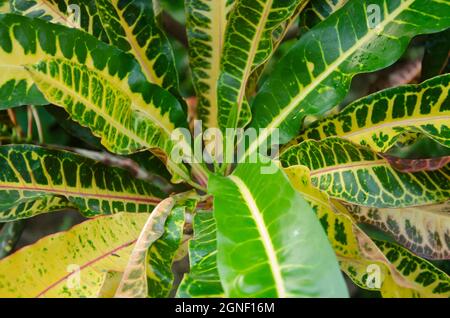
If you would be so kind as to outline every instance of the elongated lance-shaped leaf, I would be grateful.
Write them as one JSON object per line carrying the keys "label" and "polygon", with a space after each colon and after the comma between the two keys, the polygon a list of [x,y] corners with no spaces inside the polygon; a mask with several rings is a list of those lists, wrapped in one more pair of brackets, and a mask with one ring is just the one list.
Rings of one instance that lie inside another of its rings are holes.
{"label": "elongated lance-shaped leaf", "polygon": [[[140,70],[140,66],[132,56],[99,41],[84,32],[39,20],[15,15],[0,15],[0,58],[5,65],[25,67],[38,87],[48,101],[65,108],[72,118],[81,124],[90,128],[94,134],[101,137],[102,143],[108,150],[121,154],[128,154],[144,149],[164,149],[166,157],[174,145],[169,136],[175,128],[186,126],[186,117],[179,102],[168,92],[148,82]],[[185,167],[174,163],[165,157],[170,170],[186,179],[190,179]]]}
{"label": "elongated lance-shaped leaf", "polygon": [[209,212],[198,212],[194,217],[194,222],[193,226],[194,234],[194,238],[189,241],[189,258],[190,270],[188,274],[185,274],[177,292],[177,297],[185,298],[204,297],[224,297],[224,292],[221,283],[217,266],[216,224],[213,213]]}
{"label": "elongated lance-shaped leaf", "polygon": [[248,79],[253,71],[270,57],[273,47],[272,33],[287,19],[296,12],[296,9],[304,0],[238,0],[230,15],[225,37],[219,80],[217,84],[219,109],[219,127],[223,130],[230,127],[243,126],[248,123],[251,117],[249,105],[245,97],[245,91]]}
{"label": "elongated lance-shaped leaf", "polygon": [[[153,297],[168,297],[170,291],[173,283],[172,263],[177,250],[180,245],[180,240],[183,235],[184,219],[184,211],[185,207],[177,206],[171,211],[164,225],[163,221],[166,211],[157,210],[154,216],[149,217],[156,221],[159,217],[158,224],[154,225],[159,228],[150,234],[156,236],[161,231],[160,226],[164,226],[162,236],[152,243],[148,251],[144,249],[141,238],[146,229],[145,226],[134,248],[125,272],[108,271],[104,278],[101,289],[97,296],[102,298],[123,297],[143,298],[148,296]],[[129,276],[130,262],[136,254],[138,247],[140,251],[139,262],[133,265],[132,278]],[[128,284],[125,289],[123,284]],[[124,279],[124,274],[128,275]],[[144,254],[148,254],[146,258]]]}
{"label": "elongated lance-shaped leaf", "polygon": [[150,212],[153,206],[159,202],[164,195],[158,188],[146,182],[136,179],[126,171],[118,168],[109,167],[95,161],[70,152],[29,145],[9,145],[0,147],[0,222],[8,221],[31,217],[38,214],[70,207],[78,208],[87,217],[97,215],[121,212]]}
{"label": "elongated lance-shaped leaf", "polygon": [[[414,275],[405,274],[393,264],[391,264],[387,258],[372,240],[357,226],[356,222],[348,213],[345,207],[335,200],[330,201],[328,196],[322,191],[314,187],[311,182],[308,168],[304,166],[293,166],[284,170],[295,188],[301,193],[313,209],[319,219],[340,262],[341,269],[360,287],[371,290],[379,290],[384,297],[389,297],[395,294],[399,297],[410,297],[414,295],[424,297],[445,297],[449,293],[440,289],[434,290],[438,285],[448,283],[448,278],[437,269],[430,265],[423,269],[419,274],[437,278],[431,286]],[[369,272],[373,272],[374,267],[380,275],[379,285],[371,283],[368,277]],[[400,252],[404,249],[400,247],[386,243]]]}
{"label": "elongated lance-shaped leaf", "polygon": [[[362,288],[372,290],[379,290],[384,298],[416,298],[420,297],[425,298],[448,298],[450,295],[450,279],[448,275],[437,268],[427,261],[416,256],[400,246],[392,243],[374,240],[366,251],[370,256],[367,261],[361,261],[354,259],[340,258],[341,269],[348,275],[355,284]],[[381,251],[382,259],[387,261],[390,267],[394,267],[395,271],[387,272],[380,266],[379,251]],[[375,245],[376,250],[371,246]]]}
{"label": "elongated lance-shaped leaf", "polygon": [[307,140],[286,150],[280,157],[283,167],[302,165],[309,167],[313,184],[331,196],[355,204],[373,207],[388,208],[397,208],[445,202],[450,196],[450,165],[435,171],[422,171],[411,173],[403,173],[396,170],[390,165],[388,161],[368,148],[354,144],[346,140],[334,137],[330,137],[321,141]]}
{"label": "elongated lance-shaped leaf", "polygon": [[147,274],[148,296],[154,298],[163,298],[168,297],[173,287],[174,279],[172,268],[175,258],[182,242],[185,219],[185,206],[175,206],[167,219],[163,235],[151,245],[147,255]]}
{"label": "elongated lance-shaped leaf", "polygon": [[370,224],[388,233],[394,237],[396,241],[416,254],[429,259],[450,259],[450,246],[448,239],[450,236],[450,201],[446,203],[435,205],[397,209],[382,209],[365,207],[356,205],[344,204],[347,209],[358,222]]}
{"label": "elongated lance-shaped leaf", "polygon": [[129,52],[134,55],[136,59],[142,67],[143,72],[148,80],[167,89],[178,96],[178,75],[175,67],[175,63],[172,48],[166,36],[159,28],[152,3],[158,0],[133,0],[129,1],[113,0],[95,0],[99,14],[106,32],[112,44],[124,51]]}
{"label": "elongated lance-shaped leaf", "polygon": [[146,260],[149,247],[164,234],[165,224],[166,220],[172,209],[175,203],[174,199],[169,197],[159,203],[151,213],[138,238],[135,244],[127,265],[125,268],[121,281],[115,294],[115,297],[130,298],[146,298],[148,293],[147,278],[147,264]]}
{"label": "elongated lance-shaped leaf", "polygon": [[133,213],[120,213],[115,215],[95,218],[84,222],[67,231],[48,236],[0,261],[0,297],[95,297],[100,289],[107,271],[113,271],[122,272],[127,264],[128,259],[138,236],[148,217],[148,213],[137,214]]}
{"label": "elongated lance-shaped leaf", "polygon": [[[413,281],[424,286],[428,291],[434,295],[440,295],[447,298],[450,297],[450,277],[446,274],[435,267],[429,262],[394,244],[387,242],[376,240],[374,240],[378,247],[383,253],[391,264],[393,264],[402,275],[409,278]],[[386,292],[390,292],[388,289]]]}
{"label": "elongated lance-shaped leaf", "polygon": [[300,25],[301,33],[307,32],[313,27],[327,18],[339,9],[349,1],[347,0],[310,0],[307,6],[300,14]]}
{"label": "elongated lance-shaped leaf", "polygon": [[218,108],[217,83],[220,73],[220,64],[223,45],[228,14],[235,4],[235,0],[186,0],[185,3],[187,22],[187,33],[189,44],[189,55],[190,63],[194,84],[198,99],[197,104],[197,113],[204,127],[219,127],[218,120]]}
{"label": "elongated lance-shaped leaf", "polygon": [[[439,0],[424,1],[420,0],[364,0],[362,1],[350,1],[339,10],[302,37],[278,63],[252,103],[253,118],[250,127],[262,130],[259,135],[250,145],[244,155],[246,157],[255,152],[278,127],[281,144],[287,143],[297,134],[306,115],[322,115],[341,102],[348,91],[352,77],[359,73],[375,71],[391,64],[401,56],[411,38],[415,35],[440,31],[450,26],[450,4]],[[381,22],[375,25],[378,16],[374,16],[373,8],[379,9]]]}
{"label": "elongated lance-shaped leaf", "polygon": [[310,126],[290,144],[295,144],[307,139],[323,139],[329,136],[338,136],[369,147],[378,152],[384,152],[396,144],[405,133],[411,132],[424,134],[445,146],[450,147],[450,73],[432,79],[418,85],[409,85],[386,90],[355,101],[338,114],[318,121]]}
{"label": "elongated lance-shaped leaf", "polygon": [[267,166],[261,163],[241,163],[230,177],[210,176],[209,189],[214,196],[214,215],[217,225],[217,258],[220,277],[226,297],[341,297],[347,296],[347,291],[334,254],[319,223],[312,210],[303,198],[293,189],[285,175],[274,163],[270,162]]}
{"label": "elongated lance-shaped leaf", "polygon": [[422,63],[422,80],[428,79],[441,74],[450,72],[450,28],[444,31],[434,34],[429,35],[425,47],[425,51]]}
{"label": "elongated lance-shaped leaf", "polygon": [[12,252],[17,242],[18,242],[25,227],[25,221],[19,220],[17,221],[11,222],[4,224],[0,230],[0,259],[4,258]]}
{"label": "elongated lance-shaped leaf", "polygon": [[153,10],[152,0],[113,1],[97,0],[36,0],[32,1],[24,0],[11,0],[13,12],[32,17],[38,17],[42,19],[67,26],[81,29],[91,34],[102,41],[115,46],[124,51],[134,55],[148,81],[168,89],[174,94],[178,94],[178,78],[175,67],[172,49],[166,37],[159,28]]}

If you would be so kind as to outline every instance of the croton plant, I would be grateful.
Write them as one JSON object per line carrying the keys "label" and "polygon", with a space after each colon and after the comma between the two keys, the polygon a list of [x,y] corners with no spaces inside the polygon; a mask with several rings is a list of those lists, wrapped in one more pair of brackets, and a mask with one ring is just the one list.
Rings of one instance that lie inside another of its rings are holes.
{"label": "croton plant", "polygon": [[[437,0],[185,0],[183,13],[172,14],[170,1],[142,0],[1,0],[0,5],[0,217],[1,227],[0,297],[347,297],[355,286],[378,292],[384,297],[450,297],[450,282],[446,260],[450,259],[450,150],[450,94],[449,53],[450,1]],[[399,81],[376,92],[350,96],[351,83],[368,80],[363,74],[376,74],[403,58],[411,46],[424,50],[421,78]],[[49,235],[19,250],[14,250],[26,218],[67,209],[79,211],[85,220],[68,230]],[[58,146],[42,139],[46,118],[39,117],[41,109],[51,114],[62,127],[89,146],[84,149],[68,142]],[[17,114],[25,107],[29,129],[36,125],[40,139],[22,133]],[[188,259],[190,264],[174,278],[174,265]],[[178,51],[185,41],[190,70]],[[196,95],[186,93],[189,80]],[[403,155],[414,147],[414,156]]]}

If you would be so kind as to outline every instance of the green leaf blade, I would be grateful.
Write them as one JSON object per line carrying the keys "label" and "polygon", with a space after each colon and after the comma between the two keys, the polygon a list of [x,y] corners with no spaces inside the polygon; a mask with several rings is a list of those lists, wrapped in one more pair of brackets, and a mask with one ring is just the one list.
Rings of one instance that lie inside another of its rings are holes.
{"label": "green leaf blade", "polygon": [[208,187],[214,196],[214,214],[217,224],[218,264],[221,280],[227,296],[236,297],[342,297],[347,295],[346,287],[337,266],[335,257],[319,223],[309,206],[293,189],[284,175],[275,165],[271,164],[270,168],[274,174],[260,176],[260,170],[263,166],[259,164],[241,164],[230,178],[213,176]]}

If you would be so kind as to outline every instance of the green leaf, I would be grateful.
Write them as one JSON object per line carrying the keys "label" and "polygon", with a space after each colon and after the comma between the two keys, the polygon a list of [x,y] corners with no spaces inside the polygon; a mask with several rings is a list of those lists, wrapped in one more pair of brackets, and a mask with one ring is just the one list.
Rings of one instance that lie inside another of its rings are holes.
{"label": "green leaf", "polygon": [[266,165],[254,163],[242,163],[230,177],[211,176],[209,183],[209,190],[214,196],[214,214],[217,224],[217,251],[219,273],[226,297],[342,297],[347,296],[346,288],[335,257],[319,223],[311,209],[305,201],[292,187],[283,172],[273,163]]}
{"label": "green leaf", "polygon": [[147,256],[148,250],[152,244],[164,234],[166,220],[169,215],[170,214],[175,203],[174,199],[169,197],[159,203],[151,213],[142,229],[129,258],[128,263],[124,270],[120,283],[115,293],[115,297],[124,298],[146,298],[148,293],[147,276]]}
{"label": "green leaf", "polygon": [[220,72],[220,64],[226,25],[227,25],[227,17],[235,2],[234,0],[186,0],[187,34],[189,43],[189,55],[190,63],[194,84],[198,99],[197,104],[197,113],[205,128],[212,127],[219,127],[218,120],[218,100],[216,87]]}
{"label": "green leaf", "polygon": [[219,273],[217,267],[216,226],[214,217],[211,212],[197,212],[194,217],[194,238],[189,241],[189,256],[190,270],[188,274],[185,274],[177,292],[177,297],[185,298],[198,297],[224,297],[224,292],[220,280]]}
{"label": "green leaf", "polygon": [[0,297],[36,298],[45,297],[54,298],[63,297],[67,298],[94,297],[99,293],[105,276],[108,271],[122,272],[127,264],[128,259],[138,236],[148,217],[148,213],[137,214],[133,213],[121,213],[114,215],[94,218],[77,225],[68,231],[48,236],[0,261]]}
{"label": "green leaf", "polygon": [[181,206],[176,206],[168,217],[165,226],[164,233],[149,249],[147,257],[148,267],[147,271],[148,297],[157,298],[169,297],[169,295],[173,286],[174,278],[172,267],[176,254],[181,244],[181,241],[183,237],[183,232],[185,221],[185,207]]}
{"label": "green leaf", "polygon": [[308,4],[306,8],[301,12],[300,17],[300,25],[301,33],[307,32],[316,25],[327,18],[339,9],[349,1],[347,0],[311,0]]}
{"label": "green leaf", "polygon": [[125,211],[130,212],[150,212],[153,205],[157,204],[164,195],[159,189],[152,185],[137,179],[122,169],[109,167],[95,161],[67,151],[50,149],[29,145],[0,146],[0,221],[5,222],[33,216],[42,213],[58,210],[69,207],[75,207],[88,217]]}
{"label": "green leaf", "polygon": [[356,205],[344,204],[353,217],[360,223],[370,224],[387,233],[394,237],[397,242],[420,256],[430,259],[450,259],[450,247],[448,243],[448,237],[450,237],[450,201],[445,202],[447,203],[418,207],[414,207],[398,209],[382,209],[365,207]]}
{"label": "green leaf", "polygon": [[313,184],[331,196],[348,202],[360,205],[383,208],[398,208],[439,203],[448,200],[450,193],[450,166],[448,165],[437,171],[422,171],[411,173],[403,173],[396,170],[390,165],[388,161],[368,148],[354,144],[348,141],[334,137],[330,137],[321,141],[307,140],[286,150],[279,158],[284,167],[303,165],[310,169]]}
{"label": "green leaf", "polygon": [[302,134],[289,144],[296,144],[308,139],[320,140],[330,136],[337,136],[368,147],[378,152],[385,152],[397,143],[405,134],[414,133],[421,133],[445,146],[450,148],[450,97],[449,93],[450,85],[450,73],[432,79],[418,85],[408,85],[385,90],[360,99],[350,104],[337,114],[316,122],[306,129]]}
{"label": "green leaf", "polygon": [[[450,26],[450,4],[439,0],[424,1],[420,0],[365,0],[361,1],[350,1],[339,10],[302,37],[278,63],[256,97],[252,105],[253,119],[249,127],[262,130],[258,138],[247,149],[245,157],[254,152],[278,127],[281,145],[286,143],[297,134],[306,115],[321,115],[340,103],[347,94],[352,77],[356,74],[375,71],[390,65],[402,55],[410,39],[416,35],[440,31]],[[377,5],[381,12],[381,21],[376,28],[368,28],[368,18],[373,19],[373,12],[367,10],[368,5]]]}
{"label": "green leaf", "polygon": [[265,0],[261,1],[247,0],[238,0],[235,5],[230,15],[225,36],[219,79],[217,85],[219,112],[219,126],[223,131],[227,128],[240,126],[241,127],[248,123],[251,117],[250,107],[245,97],[246,84],[252,73],[271,56],[273,47],[273,32],[295,13],[297,8],[305,0]]}
{"label": "green leaf", "polygon": [[[86,1],[82,0],[11,0],[13,12],[31,17],[38,17],[42,19],[67,26],[84,30],[104,42],[115,46],[124,51],[132,54],[139,63],[146,78],[150,82],[165,88],[178,95],[178,77],[176,71],[172,49],[165,35],[158,27],[153,8],[152,0],[113,1],[97,0]],[[77,5],[80,9],[80,20],[76,21],[68,5]]]}

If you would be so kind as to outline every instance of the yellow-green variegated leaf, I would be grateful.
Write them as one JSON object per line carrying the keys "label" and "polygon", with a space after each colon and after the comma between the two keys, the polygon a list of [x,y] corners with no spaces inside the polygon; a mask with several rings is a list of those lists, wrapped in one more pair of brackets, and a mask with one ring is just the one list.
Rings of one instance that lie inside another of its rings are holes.
{"label": "yellow-green variegated leaf", "polygon": [[[379,249],[381,250],[391,264],[395,266],[400,273],[415,283],[423,287],[423,291],[422,293],[416,293],[410,290],[408,297],[421,296],[423,298],[423,292],[427,293],[425,295],[449,298],[450,296],[450,277],[445,273],[441,271],[427,261],[402,248],[401,247],[391,243],[377,240],[374,240]],[[394,291],[386,290],[386,294],[390,296]]]}
{"label": "yellow-green variegated leaf", "polygon": [[194,217],[194,222],[193,226],[194,232],[194,237],[189,242],[189,259],[190,269],[189,273],[185,274],[177,292],[177,297],[183,298],[204,297],[224,297],[224,292],[221,283],[217,266],[217,255],[216,224],[214,218],[213,213],[209,212],[198,212]]}
{"label": "yellow-green variegated leaf", "polygon": [[185,2],[187,21],[187,33],[189,44],[189,56],[195,89],[197,94],[197,113],[204,127],[219,127],[218,122],[218,112],[217,83],[220,73],[220,64],[223,45],[228,14],[233,7],[235,2],[234,0],[186,0]]}
{"label": "yellow-green variegated leaf", "polygon": [[119,168],[110,167],[95,161],[67,151],[43,148],[38,146],[26,145],[7,145],[0,147],[0,218],[2,222],[31,217],[35,215],[70,207],[78,209],[87,217],[120,212],[150,212],[153,206],[159,202],[165,194],[154,186],[141,180],[136,179],[128,172]]}
{"label": "yellow-green variegated leaf", "polygon": [[[104,43],[81,31],[35,19],[14,15],[0,15],[0,60],[6,65],[26,69],[34,82],[48,101],[65,109],[75,121],[90,128],[95,135],[101,137],[102,144],[111,151],[121,154],[128,154],[144,149],[152,149],[166,160],[173,147],[170,135],[176,127],[183,127],[187,126],[185,114],[179,102],[168,92],[146,80],[139,65],[132,56]],[[167,165],[171,171],[185,179],[189,179],[186,168],[167,159]],[[155,148],[164,150],[163,154]]]}
{"label": "yellow-green variegated leaf", "polygon": [[146,260],[149,247],[164,234],[165,224],[167,218],[172,210],[175,203],[174,199],[169,197],[158,204],[148,218],[135,244],[115,295],[115,297],[126,298],[146,298],[148,293],[147,276],[147,264]]}
{"label": "yellow-green variegated leaf", "polygon": [[386,90],[363,98],[349,105],[338,114],[316,122],[306,129],[291,145],[307,139],[323,139],[329,136],[337,136],[369,147],[378,152],[385,152],[403,138],[406,133],[421,133],[450,148],[450,73],[429,80],[418,85],[409,85]]}
{"label": "yellow-green variegated leaf", "polygon": [[[101,289],[97,296],[102,298],[123,297],[143,298],[146,297],[168,297],[173,286],[174,278],[172,271],[173,262],[177,251],[180,245],[183,234],[184,222],[184,207],[178,206],[171,210],[173,211],[155,209],[146,224],[153,222],[154,226],[150,227],[154,230],[148,231],[149,227],[145,226],[140,235],[136,243],[128,264],[124,272],[108,271],[104,278]],[[151,240],[162,232],[164,233],[156,241],[152,242],[150,248],[145,250],[142,238],[145,236]],[[169,211],[170,213],[165,221],[166,215]],[[167,205],[167,201],[163,204]],[[130,263],[134,260],[133,264]]]}
{"label": "yellow-green variegated leaf", "polygon": [[182,242],[185,223],[185,213],[186,207],[176,205],[171,212],[166,221],[163,235],[150,246],[147,257],[147,274],[148,296],[152,298],[165,298],[169,296],[174,284],[174,275],[172,271],[172,266],[175,261]]}
{"label": "yellow-green variegated leaf", "polygon": [[383,208],[385,209],[365,207],[357,205],[343,204],[358,222],[370,224],[388,233],[394,237],[396,241],[418,255],[430,259],[450,259],[450,201],[441,204],[395,209]]}
{"label": "yellow-green variegated leaf", "polygon": [[48,236],[0,261],[0,297],[96,297],[101,289],[105,276],[108,271],[122,272],[127,264],[131,252],[138,236],[148,217],[148,213],[137,214],[133,213],[121,213],[111,216],[98,217],[84,222],[67,231]]}
{"label": "yellow-green variegated leaf", "polygon": [[243,126],[248,123],[251,117],[250,107],[246,99],[246,86],[252,72],[267,60],[271,55],[273,47],[273,32],[292,16],[297,13],[297,7],[302,4],[305,0],[238,0],[235,5],[230,15],[226,31],[220,70],[220,76],[217,85],[217,90],[219,110],[219,127],[223,130],[228,127]]}
{"label": "yellow-green variegated leaf", "polygon": [[289,148],[281,154],[280,159],[284,167],[303,165],[311,169],[311,178],[314,185],[324,191],[331,197],[355,204],[373,207],[388,208],[398,208],[438,203],[447,201],[450,195],[450,164],[436,171],[420,171],[408,173],[398,171],[391,166],[387,160],[368,148],[354,144],[346,140],[333,137],[320,141],[308,140]]}
{"label": "yellow-green variegated leaf", "polygon": [[[412,274],[406,271],[402,272],[403,268],[392,263],[379,247],[357,226],[356,222],[348,213],[345,207],[336,201],[330,201],[326,193],[314,187],[311,182],[309,168],[300,165],[286,168],[285,171],[295,189],[301,193],[313,209],[318,217],[339,260],[341,268],[356,284],[363,288],[371,290],[379,290],[385,298],[395,296],[402,297],[420,296],[425,297],[446,297],[450,295],[449,291],[438,286],[449,286],[448,277],[430,264],[417,258],[417,263],[427,265],[422,270]],[[379,275],[379,285],[375,284],[367,277],[375,269]],[[407,253],[404,249],[388,243],[384,244],[401,253]],[[426,283],[419,278],[423,276],[434,278],[433,282]]]}
{"label": "yellow-green variegated leaf", "polygon": [[[410,39],[416,35],[437,32],[450,27],[450,5],[447,1],[435,0],[363,0],[359,1],[350,1],[304,35],[277,64],[252,102],[252,122],[248,126],[259,131],[259,137],[250,144],[243,156],[243,160],[255,152],[276,130],[279,135],[279,144],[285,144],[297,135],[307,115],[319,116],[329,111],[344,99],[349,89],[351,80],[356,74],[370,72],[389,66],[401,56],[406,48]],[[378,10],[380,19],[374,16]]]}
{"label": "yellow-green variegated leaf", "polygon": [[300,27],[302,33],[307,31],[330,16],[332,14],[342,7],[349,0],[310,0],[306,8],[301,12],[300,17]]}
{"label": "yellow-green variegated leaf", "polygon": [[178,77],[175,67],[172,49],[166,37],[158,27],[153,8],[152,0],[137,0],[125,1],[115,0],[111,1],[95,0],[11,0],[13,12],[32,17],[38,17],[45,20],[75,28],[82,29],[102,41],[115,46],[124,51],[132,53],[140,65],[144,74],[149,82],[156,84],[170,90],[173,94],[178,94]]}

